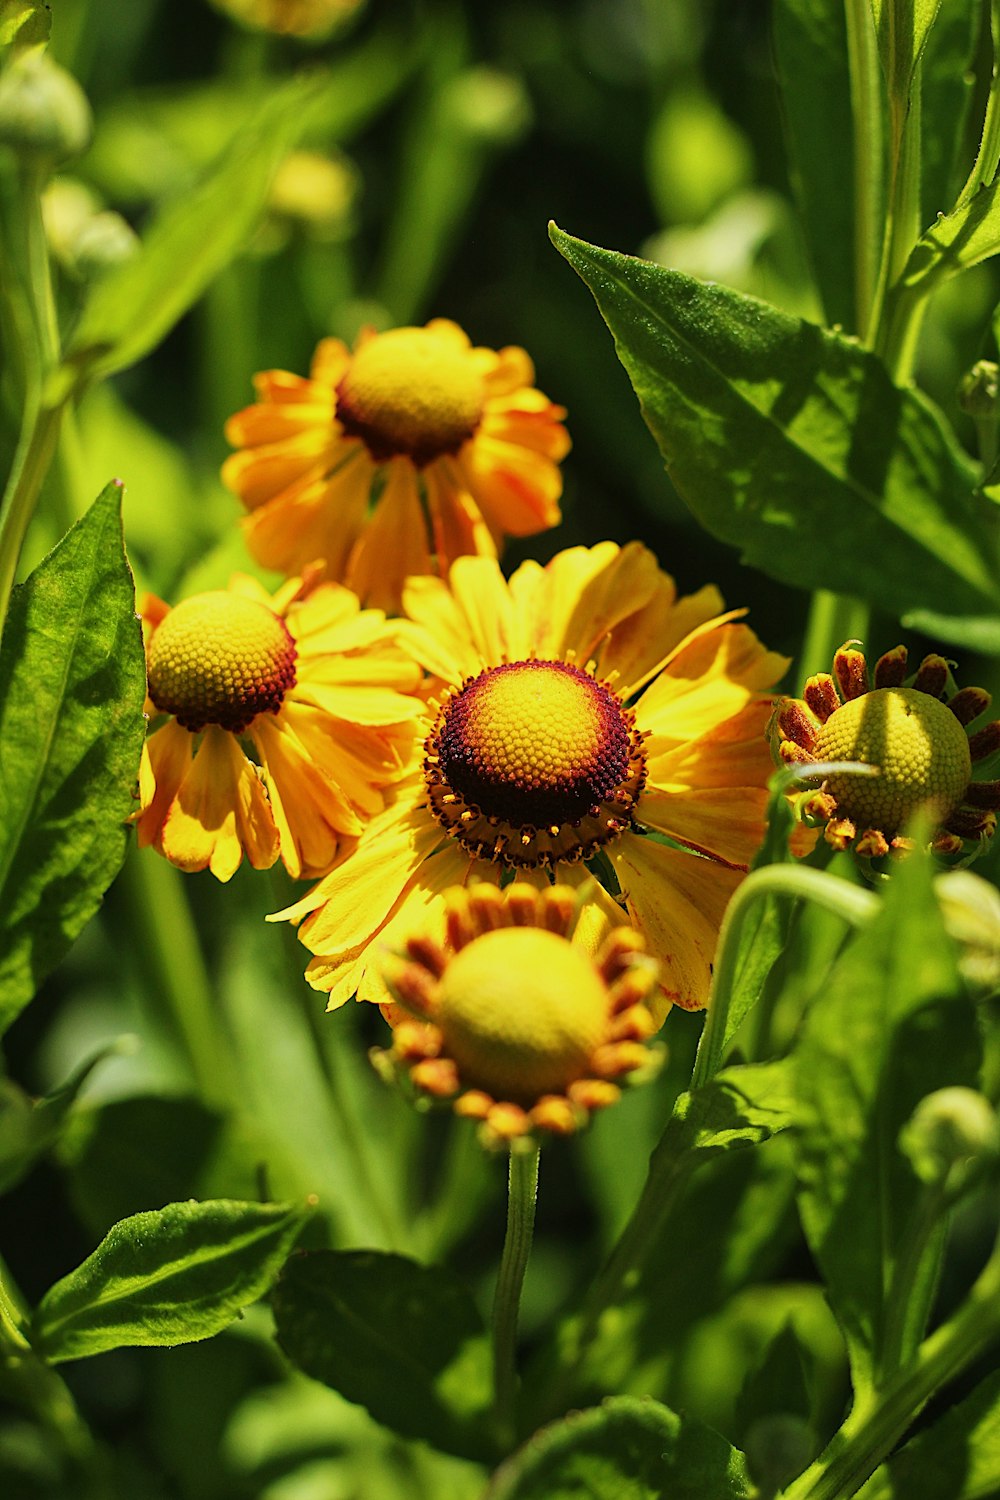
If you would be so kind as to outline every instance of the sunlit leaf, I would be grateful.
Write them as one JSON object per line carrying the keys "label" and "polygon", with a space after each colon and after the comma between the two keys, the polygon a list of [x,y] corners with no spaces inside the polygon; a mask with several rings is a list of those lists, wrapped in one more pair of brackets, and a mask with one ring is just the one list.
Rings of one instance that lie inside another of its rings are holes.
{"label": "sunlit leaf", "polygon": [[145,661],[139,625],[134,612],[132,578],[123,552],[119,484],[111,484],[12,598],[0,652],[0,1031],[10,1024],[91,917],[124,858],[144,732]]}
{"label": "sunlit leaf", "polygon": [[0,0],[0,60],[4,60],[4,55],[9,48],[15,53],[47,44],[51,30],[51,6],[43,0]]}
{"label": "sunlit leaf", "polygon": [[137,1214],[116,1224],[89,1259],[48,1291],[35,1312],[33,1342],[49,1362],[61,1362],[125,1346],[169,1346],[208,1338],[230,1324],[244,1308],[266,1293],[306,1221],[309,1212],[286,1205],[218,1200],[170,1204],[158,1211]]}
{"label": "sunlit leaf", "polygon": [[918,392],[894,387],[879,359],[850,340],[779,312],[764,302],[625,256],[588,245],[552,227],[552,240],[590,288],[609,327],[675,487],[702,524],[717,537],[739,547],[745,561],[794,586],[836,589],[900,614],[933,603],[942,613],[975,614],[997,612],[1000,596],[990,519],[974,491],[975,475],[935,410]]}
{"label": "sunlit leaf", "polygon": [[931,1500],[992,1500],[1000,1493],[1000,1373],[995,1372],[982,1381],[973,1392],[930,1427],[920,1432],[875,1473],[858,1493],[859,1500]]}
{"label": "sunlit leaf", "polygon": [[540,1430],[498,1469],[482,1500],[602,1500],[717,1500],[740,1500],[753,1492],[742,1454],[692,1416],[682,1417],[653,1400],[621,1397],[608,1400],[601,1407],[574,1413]]}
{"label": "sunlit leaf", "polygon": [[902,101],[907,99],[916,66],[931,27],[936,19],[942,0],[871,0],[871,7],[877,35],[881,60],[890,89]]}

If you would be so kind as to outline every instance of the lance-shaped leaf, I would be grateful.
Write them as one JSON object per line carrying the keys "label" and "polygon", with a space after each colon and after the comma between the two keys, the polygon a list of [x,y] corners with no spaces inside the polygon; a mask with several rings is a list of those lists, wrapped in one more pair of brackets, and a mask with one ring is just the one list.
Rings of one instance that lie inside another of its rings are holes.
{"label": "lance-shaped leaf", "polygon": [[10,1024],[91,917],[124,857],[144,732],[145,661],[139,625],[134,612],[134,587],[122,545],[120,484],[109,484],[88,513],[13,595],[0,647],[0,1033]]}
{"label": "lance-shaped leaf", "polygon": [[911,1351],[921,1336],[935,1280],[934,1254],[910,1281],[904,1307],[892,1302],[896,1276],[908,1244],[923,1187],[898,1145],[900,1131],[922,1098],[948,1084],[976,1086],[981,1051],[973,1008],[967,996],[934,894],[927,862],[915,854],[895,870],[880,909],[846,947],[821,991],[814,997],[795,1055],[799,1200],[805,1234],[824,1276],[829,1300],[845,1335],[857,1392],[870,1390],[893,1320],[894,1363]]}
{"label": "lance-shaped leaf", "polygon": [[691,1416],[682,1417],[654,1400],[618,1396],[597,1408],[576,1412],[540,1430],[498,1469],[482,1500],[603,1500],[742,1500],[754,1493],[742,1454],[717,1433]]}
{"label": "lance-shaped leaf", "polygon": [[916,67],[931,27],[936,19],[942,0],[871,0],[871,9],[878,39],[880,57],[890,90],[904,105],[908,98]]}
{"label": "lance-shaped leaf", "polygon": [[62,1087],[45,1097],[32,1099],[10,1079],[0,1079],[0,1193],[6,1192],[15,1185],[41,1155],[55,1144],[83,1086],[97,1065],[108,1056],[130,1050],[135,1038],[122,1038],[117,1042],[106,1045],[79,1067]]}
{"label": "lance-shaped leaf", "polygon": [[320,91],[320,80],[313,75],[287,83],[262,105],[251,127],[241,131],[215,167],[196,188],[165,205],[149,229],[138,252],[94,283],[53,386],[52,400],[78,379],[108,375],[144,357],[168,332],[245,243],[261,215],[276,168],[306,126]]}
{"label": "lance-shaped leaf", "polygon": [[802,587],[822,587],[865,598],[899,614],[932,604],[943,613],[980,615],[1000,608],[1000,586],[987,504],[973,495],[974,473],[933,407],[917,392],[894,387],[880,361],[851,340],[779,312],[764,302],[630,257],[587,245],[552,226],[552,240],[590,288],[606,321],[675,486],[697,518],[712,534],[740,548],[743,558],[775,578]]}
{"label": "lance-shaped leaf", "polygon": [[491,1450],[483,1419],[491,1394],[489,1346],[472,1296],[462,1283],[441,1267],[425,1267],[403,1256],[369,1251],[319,1251],[295,1257],[286,1266],[273,1298],[278,1341],[297,1367],[368,1409],[372,1416],[403,1436],[422,1439],[441,1450],[476,1459]]}
{"label": "lance-shaped leaf", "polygon": [[137,1214],[114,1225],[96,1251],[79,1267],[49,1290],[35,1312],[32,1343],[50,1363],[78,1358],[125,1346],[169,1346],[205,1339],[224,1329],[244,1308],[267,1292],[307,1219],[308,1211],[283,1204],[259,1204],[229,1200],[169,1204],[161,1210]]}
{"label": "lance-shaped leaf", "polygon": [[0,60],[7,60],[8,49],[13,54],[33,48],[44,46],[48,41],[51,30],[51,13],[49,5],[42,0],[0,0]]}
{"label": "lance-shaped leaf", "polygon": [[858,1493],[860,1500],[936,1500],[994,1500],[1000,1492],[1000,1373],[994,1373],[983,1380],[968,1397],[949,1410],[939,1421],[922,1431],[877,1470]]}

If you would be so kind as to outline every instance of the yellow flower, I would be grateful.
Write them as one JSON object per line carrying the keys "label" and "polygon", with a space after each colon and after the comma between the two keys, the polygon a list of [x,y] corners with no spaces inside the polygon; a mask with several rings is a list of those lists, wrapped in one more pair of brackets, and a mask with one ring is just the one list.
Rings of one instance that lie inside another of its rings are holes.
{"label": "yellow flower", "polygon": [[325,339],[316,350],[309,380],[283,371],[267,371],[254,379],[260,401],[229,419],[225,435],[239,450],[224,463],[222,477],[250,512],[244,523],[249,549],[262,565],[291,575],[320,560],[329,577],[345,582],[365,601],[392,612],[398,609],[406,576],[446,570],[459,555],[495,555],[505,535],[531,535],[558,523],[562,483],[558,463],[569,448],[562,410],[535,388],[533,364],[521,348],[475,349],[457,324],[438,318],[424,327],[362,332],[352,353],[339,339]]}
{"label": "yellow flower", "polygon": [[967,840],[982,841],[993,836],[1000,799],[1000,782],[971,780],[972,765],[1000,750],[1000,720],[987,723],[970,735],[966,730],[988,710],[991,695],[977,686],[949,692],[949,664],[937,654],[926,655],[913,678],[906,680],[907,650],[902,645],[883,655],[876,664],[872,687],[864,653],[849,642],[836,653],[832,674],[818,674],[808,679],[801,699],[784,698],[776,710],[774,722],[776,753],[782,761],[802,767],[835,761],[856,762],[874,768],[877,773],[835,772],[825,777],[819,788],[799,800],[804,817],[824,827],[824,839],[839,851],[851,845],[864,857],[877,858],[910,845],[902,829],[921,807],[930,811],[938,826],[931,845],[939,854],[959,854]]}
{"label": "yellow flower", "polygon": [[282,34],[305,35],[318,35],[330,30],[357,10],[362,0],[212,0],[215,5],[249,26]]}
{"label": "yellow flower", "polygon": [[[399,639],[445,686],[421,728],[422,767],[402,782],[348,857],[302,900],[278,916],[301,922],[300,938],[314,955],[306,977],[338,1006],[357,991],[359,999],[386,999],[369,946],[376,933],[389,943],[442,914],[442,891],[475,877],[497,884],[510,869],[539,885],[587,880],[586,862],[616,891],[661,969],[660,1021],[671,1001],[690,1009],[706,1004],[718,929],[726,906],[762,836],[770,762],[764,730],[773,702],[763,693],[787,666],[732,615],[719,615],[723,600],[711,586],[683,599],[644,546],[605,544],[560,552],[546,568],[527,561],[505,582],[494,559],[460,558],[446,583],[430,576],[409,580]],[[622,922],[626,912],[598,887],[605,919]]]}
{"label": "yellow flower", "polygon": [[[140,808],[136,817],[140,846],[152,844],[180,869],[210,869],[219,880],[229,880],[245,853],[254,867],[267,868],[280,856],[292,876],[314,878],[331,868],[342,838],[358,836],[366,820],[383,808],[382,791],[406,766],[422,701],[410,696],[419,683],[421,672],[394,644],[392,630],[379,610],[361,610],[356,596],[338,584],[321,584],[312,590],[294,578],[272,598],[253,579],[237,576],[227,589],[198,594],[171,608],[153,596],[143,607],[148,679],[147,713],[170,717],[146,742],[140,779]],[[252,746],[256,763],[247,757],[245,742]]]}
{"label": "yellow flower", "polygon": [[610,927],[595,956],[570,941],[586,890],[556,885],[541,890],[518,881],[501,892],[486,883],[447,892],[447,945],[420,931],[409,938],[402,953],[383,958],[386,979],[397,1004],[383,1008],[394,1029],[393,1047],[374,1056],[380,1072],[407,1078],[418,1095],[450,1103],[456,1114],[481,1121],[481,1137],[487,1146],[501,1146],[527,1135],[570,1134],[587,1123],[590,1113],[618,1101],[621,1081],[637,1082],[652,1077],[664,1049],[645,1046],[657,1025],[645,1002],[656,981],[656,966],[643,957],[641,936],[624,926]]}

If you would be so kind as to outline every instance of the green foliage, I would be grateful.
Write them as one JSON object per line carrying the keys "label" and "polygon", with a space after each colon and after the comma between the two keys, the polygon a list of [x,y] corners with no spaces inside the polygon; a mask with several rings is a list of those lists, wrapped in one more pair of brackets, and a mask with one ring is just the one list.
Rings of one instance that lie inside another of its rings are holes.
{"label": "green foliage", "polygon": [[42,0],[0,0],[0,58],[9,52],[13,54],[47,43],[51,30],[51,14],[49,5]]}
{"label": "green foliage", "polygon": [[[898,1145],[899,1133],[922,1098],[945,1083],[975,1085],[981,1055],[977,1027],[933,893],[928,863],[914,855],[894,873],[877,916],[849,942],[807,1015],[795,1056],[799,1121],[797,1135],[800,1212],[807,1239],[824,1276],[831,1301],[847,1340],[856,1392],[869,1392],[886,1360],[892,1367],[920,1338],[934,1288],[937,1255],[929,1254],[916,1266],[910,1258],[921,1251],[923,1187]],[[911,1270],[902,1286],[898,1278],[903,1266]]]}
{"label": "green foliage", "polygon": [[119,485],[109,484],[88,513],[13,596],[0,651],[0,733],[5,761],[0,793],[0,1032],[11,1023],[93,914],[124,857],[144,731],[145,663],[139,626],[134,614],[132,581],[122,546]]}
{"label": "green foliage", "polygon": [[285,1204],[258,1204],[228,1200],[171,1204],[160,1210],[135,1215],[115,1225],[91,1257],[47,1292],[35,1312],[32,1343],[49,1362],[56,1363],[127,1346],[168,1346],[209,1338],[233,1321],[243,1309],[266,1292],[308,1218],[308,1212]]}
{"label": "green foliage", "polygon": [[241,133],[198,187],[165,206],[150,228],[138,253],[109,271],[94,284],[65,353],[62,379],[73,383],[106,376],[135,363],[155,347],[244,244],[259,218],[276,168],[305,127],[320,89],[319,79],[295,80],[277,89],[261,106],[252,125]]}
{"label": "green foliage", "polygon": [[877,1470],[858,1493],[860,1500],[895,1500],[901,1496],[913,1500],[992,1500],[1000,1491],[1000,1373],[993,1373],[981,1382],[971,1394],[911,1440],[889,1462]]}
{"label": "green foliage", "polygon": [[569,1500],[585,1494],[592,1500],[675,1500],[739,1500],[752,1494],[743,1456],[715,1432],[693,1419],[681,1417],[655,1401],[622,1397],[606,1401],[600,1408],[577,1412],[540,1431],[499,1468],[482,1500]]}
{"label": "green foliage", "polygon": [[292,1258],[273,1294],[277,1337],[286,1354],[301,1370],[335,1389],[401,1435],[418,1438],[446,1452],[477,1459],[491,1448],[484,1418],[491,1392],[488,1343],[475,1304],[464,1285],[440,1267],[425,1267],[403,1256],[361,1251],[343,1252],[319,1251]]}
{"label": "green foliage", "polygon": [[33,1099],[10,1078],[0,1078],[0,1193],[6,1192],[28,1172],[37,1158],[56,1144],[82,1088],[101,1061],[119,1048],[111,1045],[102,1049],[78,1068],[63,1086],[45,1097]]}
{"label": "green foliage", "polygon": [[777,311],[764,303],[633,258],[584,244],[553,226],[552,240],[593,292],[678,491],[704,526],[722,540],[740,547],[743,559],[784,582],[840,590],[901,614],[933,603],[941,613],[978,614],[1000,608],[1000,588],[988,561],[993,545],[987,515],[973,494],[974,474],[932,406],[916,392],[893,387],[881,362],[855,342]]}

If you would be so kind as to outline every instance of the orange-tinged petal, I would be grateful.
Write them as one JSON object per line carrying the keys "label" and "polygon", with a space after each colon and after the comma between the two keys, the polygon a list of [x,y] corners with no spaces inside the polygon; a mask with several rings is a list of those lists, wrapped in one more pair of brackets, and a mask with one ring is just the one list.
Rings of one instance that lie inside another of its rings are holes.
{"label": "orange-tinged petal", "polygon": [[449,459],[441,458],[426,466],[423,475],[438,567],[442,574],[446,574],[452,563],[460,556],[470,555],[495,556],[502,537],[494,537]]}
{"label": "orange-tinged petal", "polygon": [[516,444],[495,439],[480,431],[461,449],[456,465],[491,530],[517,536],[527,536],[557,524],[561,518],[558,502],[562,492],[562,473],[550,460]]}
{"label": "orange-tinged petal", "polygon": [[364,526],[373,467],[360,452],[328,478],[321,475],[295,493],[281,492],[252,512],[242,523],[249,551],[263,566],[287,573],[301,574],[314,561],[322,561],[332,577],[343,572],[348,556]]}
{"label": "orange-tinged petal", "polygon": [[317,346],[312,359],[310,373],[313,381],[330,388],[335,388],[349,364],[351,355],[347,345],[340,339],[330,337],[321,340]]}
{"label": "orange-tinged petal", "polygon": [[730,622],[715,622],[695,630],[672,654],[664,670],[646,690],[641,699],[640,725],[665,742],[675,742],[699,737],[743,709],[762,690],[771,687],[787,666],[787,659],[764,648],[750,627]]}
{"label": "orange-tinged petal", "polygon": [[273,864],[279,853],[278,832],[260,779],[232,735],[214,725],[207,727],[197,753],[164,821],[161,848],[167,859],[190,872],[208,867],[219,880],[228,881],[240,864],[244,851],[255,868],[266,868]]}
{"label": "orange-tinged petal", "polygon": [[[498,351],[477,349],[476,353],[480,360],[483,379],[488,401],[503,397],[512,392],[533,386],[535,375],[534,364],[525,350],[518,346],[506,346]],[[488,361],[486,355],[492,356]]]}
{"label": "orange-tinged petal", "polygon": [[151,844],[159,848],[163,823],[192,762],[194,735],[171,719],[147,739],[143,748],[142,765],[140,776],[140,810],[136,820],[138,845],[142,848]]}
{"label": "orange-tinged petal", "polygon": [[647,785],[642,792],[636,812],[637,819],[645,827],[652,828],[704,853],[714,856],[737,868],[746,868],[763,840],[768,793],[764,786],[699,788],[681,787],[673,791]]}
{"label": "orange-tinged petal", "polygon": [[661,993],[650,995],[648,1002],[659,1024],[671,1002],[689,1010],[705,1007],[709,997],[712,969],[722,919],[730,898],[744,875],[693,854],[677,852],[649,838],[628,834],[609,850],[630,914],[645,937],[649,953],[661,964]]}
{"label": "orange-tinged petal", "polygon": [[[652,735],[646,740],[647,783],[673,792],[691,788],[765,786],[774,769],[766,730],[772,710],[770,700],[755,700],[698,739],[677,741]],[[636,708],[639,728],[644,728],[643,699]]]}
{"label": "orange-tinged petal", "polygon": [[312,757],[308,746],[295,731],[295,718],[285,706],[279,716],[259,715],[249,733],[260,754],[274,818],[279,832],[281,857],[293,878],[316,878],[326,873],[334,861],[341,836],[358,836],[365,826],[335,778],[335,769]]}
{"label": "orange-tinged petal", "polygon": [[525,447],[553,462],[559,462],[571,448],[571,439],[561,420],[566,416],[565,409],[552,403],[538,390],[521,390],[508,398],[487,404],[480,430],[491,438]]}
{"label": "orange-tinged petal", "polygon": [[340,459],[335,456],[336,444],[331,444],[330,435],[321,429],[312,427],[293,438],[263,446],[243,448],[228,457],[223,463],[221,473],[224,484],[236,494],[248,509],[253,510],[280,495],[295,494],[317,480],[324,478]]}
{"label": "orange-tinged petal", "polygon": [[347,570],[347,583],[364,601],[390,612],[397,612],[407,575],[432,572],[426,524],[419,497],[416,472],[409,459],[393,459],[387,464],[385,487],[369,522],[352,551]]}

